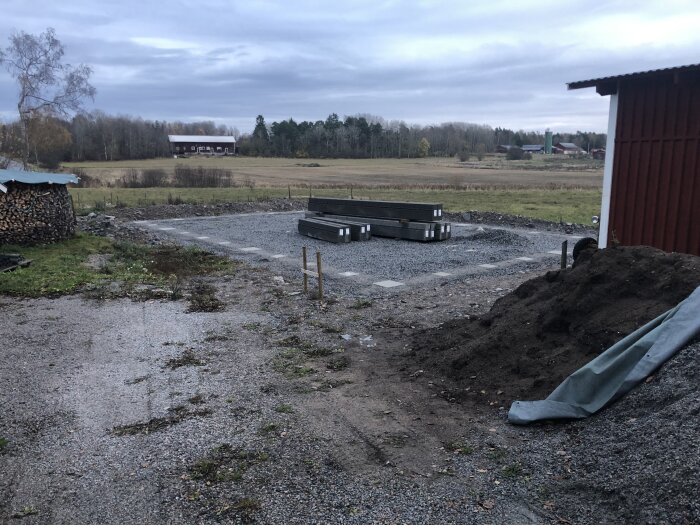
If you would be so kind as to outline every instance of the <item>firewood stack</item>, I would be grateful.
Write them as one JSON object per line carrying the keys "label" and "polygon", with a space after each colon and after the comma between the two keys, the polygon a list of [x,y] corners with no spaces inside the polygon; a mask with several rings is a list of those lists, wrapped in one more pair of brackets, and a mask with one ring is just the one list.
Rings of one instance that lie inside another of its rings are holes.
{"label": "firewood stack", "polygon": [[65,184],[27,184],[16,182],[6,182],[7,193],[0,192],[0,245],[7,244],[15,244],[28,245],[50,243],[71,237],[75,234],[76,220],[71,198]]}

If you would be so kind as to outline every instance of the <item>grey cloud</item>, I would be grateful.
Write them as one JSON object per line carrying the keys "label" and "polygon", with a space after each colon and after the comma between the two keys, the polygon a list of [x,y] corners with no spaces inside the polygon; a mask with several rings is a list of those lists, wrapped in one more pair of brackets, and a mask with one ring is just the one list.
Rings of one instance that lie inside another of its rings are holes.
{"label": "grey cloud", "polygon": [[[165,10],[160,2],[124,0],[98,3],[74,0],[61,9],[48,0],[11,3],[0,23],[0,37],[14,28],[37,32],[52,24],[67,48],[69,61],[93,64],[98,95],[94,106],[108,112],[138,115],[154,119],[188,119],[209,116],[250,131],[256,114],[263,113],[268,118],[322,119],[332,111],[342,115],[367,113],[414,122],[466,121],[513,127],[605,130],[608,100],[593,94],[567,92],[564,82],[695,61],[699,39],[685,47],[662,41],[651,49],[631,46],[607,49],[589,43],[575,28],[629,10],[628,2],[612,1],[595,3],[576,0],[562,10],[560,2],[542,0],[525,5],[514,1],[472,2],[433,2],[359,1],[336,6],[307,0],[291,3],[175,0]],[[0,73],[0,113],[13,110],[13,94],[4,73]],[[669,14],[673,7],[635,7],[634,14],[651,19]],[[187,43],[164,49],[133,41],[139,38],[160,38]],[[699,9],[690,3],[674,7],[680,14]]]}

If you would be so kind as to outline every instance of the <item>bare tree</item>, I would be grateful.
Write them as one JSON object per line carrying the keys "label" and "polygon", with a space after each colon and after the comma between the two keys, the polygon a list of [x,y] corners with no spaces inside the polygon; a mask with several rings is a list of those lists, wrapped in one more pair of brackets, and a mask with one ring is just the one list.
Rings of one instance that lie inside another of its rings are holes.
{"label": "bare tree", "polygon": [[74,67],[69,64],[62,64],[64,49],[60,41],[56,38],[54,29],[50,28],[37,36],[22,32],[15,33],[9,38],[10,44],[3,53],[0,49],[0,61],[19,84],[19,95],[17,107],[22,127],[24,148],[22,158],[26,169],[30,153],[31,120],[41,116],[54,115],[66,116],[72,111],[80,111],[83,99],[88,98],[93,99],[97,90],[88,82],[92,72],[91,68],[83,64]]}

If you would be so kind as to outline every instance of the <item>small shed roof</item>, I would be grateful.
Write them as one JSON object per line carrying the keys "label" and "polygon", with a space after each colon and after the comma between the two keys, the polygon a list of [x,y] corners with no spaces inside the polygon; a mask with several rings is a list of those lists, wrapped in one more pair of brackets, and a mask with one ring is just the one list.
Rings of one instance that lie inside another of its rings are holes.
{"label": "small shed roof", "polygon": [[79,182],[78,177],[72,174],[60,174],[52,173],[32,172],[17,170],[0,170],[0,184],[11,182],[18,182],[26,184],[67,184],[71,183],[76,184]]}
{"label": "small shed roof", "polygon": [[598,94],[605,95],[615,93],[617,84],[619,80],[639,79],[652,76],[665,75],[677,75],[700,71],[700,64],[692,64],[688,65],[650,70],[598,78],[567,83],[568,90],[571,90],[592,87],[596,87]]}
{"label": "small shed roof", "polygon": [[169,142],[174,143],[196,143],[200,142],[215,143],[235,143],[236,141],[233,136],[218,136],[196,135],[168,135]]}

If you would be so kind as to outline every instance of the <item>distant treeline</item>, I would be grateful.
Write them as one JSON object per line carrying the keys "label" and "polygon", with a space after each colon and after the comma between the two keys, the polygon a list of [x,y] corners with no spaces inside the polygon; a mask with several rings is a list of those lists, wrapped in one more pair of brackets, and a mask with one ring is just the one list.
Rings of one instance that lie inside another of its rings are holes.
{"label": "distant treeline", "polygon": [[[238,149],[241,155],[320,158],[327,157],[354,158],[398,158],[432,156],[450,157],[457,155],[465,159],[472,155],[478,156],[495,151],[498,145],[544,144],[544,134],[530,131],[514,131],[509,129],[484,125],[456,122],[425,126],[409,125],[401,121],[386,121],[380,117],[368,115],[350,116],[340,120],[337,114],[330,114],[326,120],[296,122],[292,119],[266,124],[263,115],[258,115],[253,133],[240,138]],[[554,134],[554,142],[574,142],[585,150],[605,147],[606,134],[578,132],[574,134]]]}
{"label": "distant treeline", "polygon": [[[30,161],[53,168],[62,161],[127,160],[166,157],[171,155],[168,134],[196,135],[239,135],[238,130],[208,121],[187,123],[181,122],[152,121],[128,116],[111,116],[98,111],[88,114],[80,114],[67,121],[53,116],[42,116],[33,122],[32,143],[30,147]],[[0,126],[0,151],[12,156],[21,158],[22,141],[19,121]]]}
{"label": "distant treeline", "polygon": [[[125,160],[164,157],[171,155],[167,134],[197,135],[234,135],[238,141],[238,153],[244,155],[307,158],[405,158],[427,156],[459,156],[464,160],[470,156],[481,156],[495,151],[498,145],[544,144],[543,133],[456,122],[425,126],[409,125],[401,121],[387,121],[379,117],[368,115],[348,116],[341,120],[337,114],[331,114],[325,120],[296,122],[292,118],[267,125],[262,114],[257,117],[253,133],[241,135],[237,129],[219,125],[209,121],[188,123],[145,120],[126,116],[111,116],[98,111],[88,114],[80,114],[69,120],[46,115],[34,120],[30,157],[33,162],[52,168],[62,161]],[[0,126],[0,152],[18,157],[22,146],[19,124],[15,122]],[[573,142],[585,150],[605,147],[605,134],[578,132],[574,134],[554,133],[554,142]]]}

